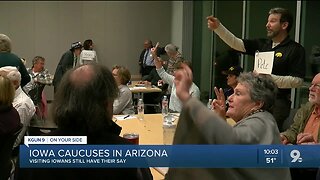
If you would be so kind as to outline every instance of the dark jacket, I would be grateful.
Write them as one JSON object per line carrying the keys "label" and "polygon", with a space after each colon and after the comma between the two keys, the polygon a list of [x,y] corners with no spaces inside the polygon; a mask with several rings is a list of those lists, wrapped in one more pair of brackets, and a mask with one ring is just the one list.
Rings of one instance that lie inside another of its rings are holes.
{"label": "dark jacket", "polygon": [[22,125],[20,122],[20,118],[18,113],[16,109],[12,106],[11,107],[3,108],[0,109],[0,179],[8,179],[9,175],[10,175],[11,165],[11,155],[13,146],[16,139],[22,127]]}
{"label": "dark jacket", "polygon": [[[146,49],[143,49],[139,57],[139,60],[140,72],[142,75],[143,76],[149,74],[152,68],[144,67],[143,68],[144,55],[146,51]],[[165,51],[164,48],[164,47],[158,47],[157,52],[157,56],[159,56],[167,53]]]}
{"label": "dark jacket", "polygon": [[[280,134],[282,134],[287,137],[288,141],[293,144],[296,144],[297,136],[298,134],[303,132],[310,117],[313,111],[315,106],[312,103],[308,102],[306,104],[302,105],[295,115],[293,120],[293,124],[285,131]],[[320,133],[318,133],[318,137],[317,141],[319,142],[320,138]],[[319,128],[320,130],[320,127]]]}
{"label": "dark jacket", "polygon": [[158,81],[161,80],[161,79],[156,70],[156,68],[153,68],[149,74],[143,77],[142,78],[143,81],[147,81],[151,82],[152,85],[158,86]]}
{"label": "dark jacket", "polygon": [[54,75],[53,84],[54,88],[56,89],[62,78],[65,73],[66,72],[73,67],[74,59],[73,51],[69,50],[63,54],[58,64]]}
{"label": "dark jacket", "polygon": [[8,66],[12,66],[17,67],[21,75],[21,87],[25,86],[30,80],[31,79],[26,69],[26,68],[19,57],[12,53],[5,52],[1,52],[0,55],[0,67]]}
{"label": "dark jacket", "polygon": [[20,127],[21,129],[20,117],[16,109],[12,106],[11,107],[5,108],[0,108],[0,136],[8,134],[14,134]]}

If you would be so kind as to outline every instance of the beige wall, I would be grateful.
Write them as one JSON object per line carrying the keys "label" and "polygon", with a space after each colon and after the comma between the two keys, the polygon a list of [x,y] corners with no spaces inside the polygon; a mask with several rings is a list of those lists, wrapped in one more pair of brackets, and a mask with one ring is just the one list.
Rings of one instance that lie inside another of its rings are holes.
{"label": "beige wall", "polygon": [[[72,42],[79,41],[83,42],[86,39],[90,38],[94,41],[99,61],[109,67],[115,64],[126,65],[130,70],[132,74],[138,74],[139,68],[138,63],[138,57],[142,49],[144,39],[149,38],[155,42],[158,41],[163,45],[171,42],[172,31],[181,31],[178,24],[181,22],[179,14],[175,13],[175,19],[172,21],[172,2],[168,1],[153,1],[113,2],[109,1],[105,2],[101,1],[93,2],[75,2],[71,1],[65,2],[0,2],[0,32],[8,35],[13,40],[13,52],[19,56],[27,59],[27,66],[31,66],[31,61],[34,56],[39,55],[46,57],[46,66],[53,74],[62,54],[69,49]],[[174,42],[180,45],[181,38],[176,37]],[[179,3],[175,3],[175,7],[179,8]],[[172,24],[176,25],[172,28]],[[183,13],[179,10],[178,13]]]}
{"label": "beige wall", "polygon": [[172,10],[172,14],[171,29],[172,27],[171,34],[171,43],[172,43],[178,47],[179,47],[179,51],[183,54],[182,45],[182,31],[183,25],[182,27],[183,9],[183,1],[172,1],[172,6],[173,6]]}

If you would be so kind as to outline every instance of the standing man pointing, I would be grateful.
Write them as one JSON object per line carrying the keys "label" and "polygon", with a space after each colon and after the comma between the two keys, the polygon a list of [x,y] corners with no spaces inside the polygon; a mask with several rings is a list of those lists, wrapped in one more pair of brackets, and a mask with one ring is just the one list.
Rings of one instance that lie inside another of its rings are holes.
{"label": "standing man pointing", "polygon": [[245,54],[254,56],[256,51],[263,52],[270,51],[274,51],[275,53],[271,76],[278,87],[278,91],[275,104],[273,110],[273,114],[277,122],[279,130],[281,131],[284,120],[289,116],[291,103],[290,98],[291,88],[296,88],[302,85],[305,74],[305,49],[298,43],[289,38],[289,31],[291,30],[293,22],[293,16],[287,9],[281,8],[272,8],[269,12],[269,14],[266,26],[267,34],[268,39],[241,39],[233,35],[229,30],[225,28],[217,18],[212,16],[207,17],[208,24],[208,28],[215,32],[222,40],[232,48]]}

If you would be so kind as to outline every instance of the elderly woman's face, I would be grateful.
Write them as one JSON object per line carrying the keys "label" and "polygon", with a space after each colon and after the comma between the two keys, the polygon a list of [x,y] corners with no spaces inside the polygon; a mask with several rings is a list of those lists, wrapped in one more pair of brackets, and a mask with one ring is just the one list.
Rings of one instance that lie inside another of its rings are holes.
{"label": "elderly woman's face", "polygon": [[249,89],[248,87],[242,84],[238,83],[234,90],[234,94],[233,94],[228,98],[229,102],[229,107],[226,115],[230,117],[237,122],[244,118],[254,110],[257,110],[258,108],[258,104],[251,99]]}

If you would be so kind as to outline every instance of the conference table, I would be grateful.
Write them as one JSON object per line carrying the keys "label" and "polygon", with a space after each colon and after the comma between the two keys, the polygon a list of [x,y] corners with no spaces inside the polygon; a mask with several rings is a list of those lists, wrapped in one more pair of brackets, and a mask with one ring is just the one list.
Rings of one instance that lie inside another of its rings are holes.
{"label": "conference table", "polygon": [[[173,130],[169,135],[167,131],[165,135],[166,137],[164,144],[164,135],[162,126],[163,120],[162,114],[144,114],[144,120],[137,119],[136,115],[131,115],[125,119],[126,115],[115,115],[113,119],[118,125],[122,127],[121,136],[127,133],[135,133],[139,134],[139,144],[144,145],[155,145],[172,144],[174,134]],[[164,175],[168,168],[150,168],[154,178],[156,180],[164,179]],[[171,114],[174,119],[174,124],[176,124],[178,120],[179,114],[175,113]]]}

